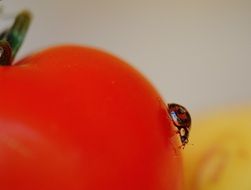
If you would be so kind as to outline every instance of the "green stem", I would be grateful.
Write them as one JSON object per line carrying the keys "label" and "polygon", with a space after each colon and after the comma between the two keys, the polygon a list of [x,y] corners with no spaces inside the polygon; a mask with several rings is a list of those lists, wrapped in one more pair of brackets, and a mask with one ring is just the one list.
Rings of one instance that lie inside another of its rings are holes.
{"label": "green stem", "polygon": [[23,11],[16,16],[14,23],[9,29],[3,32],[0,36],[0,65],[11,65],[17,53],[23,42],[29,27],[31,20],[31,13],[27,11]]}

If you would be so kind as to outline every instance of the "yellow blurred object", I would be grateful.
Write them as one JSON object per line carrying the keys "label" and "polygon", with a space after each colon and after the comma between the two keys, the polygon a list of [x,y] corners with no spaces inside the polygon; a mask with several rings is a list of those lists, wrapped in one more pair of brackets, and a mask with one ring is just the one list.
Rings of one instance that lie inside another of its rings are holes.
{"label": "yellow blurred object", "polygon": [[184,161],[186,190],[251,190],[251,104],[243,106],[225,108],[198,118],[193,118],[193,124],[189,144],[185,147],[184,154]]}

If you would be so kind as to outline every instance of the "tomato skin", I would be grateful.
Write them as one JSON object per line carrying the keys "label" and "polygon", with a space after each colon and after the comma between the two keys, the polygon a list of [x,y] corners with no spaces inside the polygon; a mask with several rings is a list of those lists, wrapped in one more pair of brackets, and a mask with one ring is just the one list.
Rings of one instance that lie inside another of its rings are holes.
{"label": "tomato skin", "polygon": [[158,93],[152,86],[140,73],[120,59],[101,51],[90,48],[77,46],[61,46],[48,49],[35,54],[20,61],[15,66],[5,67],[0,67],[0,81],[1,85],[0,102],[0,189],[7,190],[53,190],[57,189],[66,190],[119,190],[178,190],[182,189],[182,169],[178,138],[175,134],[165,104]]}

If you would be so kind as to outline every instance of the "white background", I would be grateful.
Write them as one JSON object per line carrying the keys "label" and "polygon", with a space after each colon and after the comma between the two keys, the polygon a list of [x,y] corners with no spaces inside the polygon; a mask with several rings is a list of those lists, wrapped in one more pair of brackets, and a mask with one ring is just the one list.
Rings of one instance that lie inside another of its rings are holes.
{"label": "white background", "polygon": [[122,1],[118,0],[2,0],[1,3],[4,7],[4,13],[1,18],[3,24],[7,16],[14,14],[25,8],[31,10],[34,16],[32,24],[24,44],[19,53],[18,58],[22,57],[31,52],[53,45],[65,43],[74,43],[95,46],[113,53],[127,61],[143,72],[152,82],[156,86],[167,102],[177,102],[189,108],[194,114],[212,108],[251,102],[251,0],[245,0],[126,0]]}

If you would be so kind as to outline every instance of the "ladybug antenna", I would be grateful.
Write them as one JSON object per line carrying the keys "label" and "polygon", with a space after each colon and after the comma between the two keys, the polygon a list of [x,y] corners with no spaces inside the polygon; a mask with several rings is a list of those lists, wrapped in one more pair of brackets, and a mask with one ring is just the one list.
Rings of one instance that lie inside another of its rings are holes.
{"label": "ladybug antenna", "polygon": [[17,53],[23,42],[29,27],[31,20],[31,13],[28,11],[23,11],[17,15],[13,24],[11,27],[0,34],[0,65],[11,65]]}

